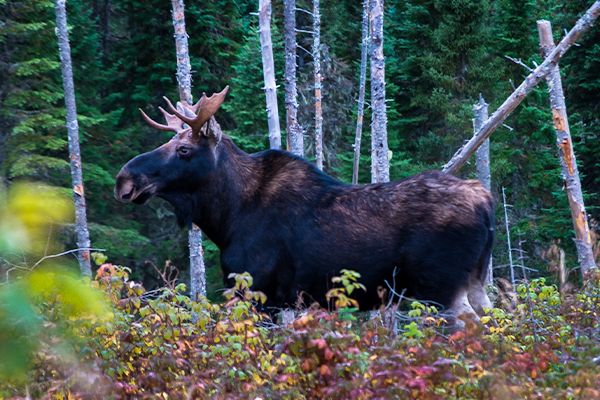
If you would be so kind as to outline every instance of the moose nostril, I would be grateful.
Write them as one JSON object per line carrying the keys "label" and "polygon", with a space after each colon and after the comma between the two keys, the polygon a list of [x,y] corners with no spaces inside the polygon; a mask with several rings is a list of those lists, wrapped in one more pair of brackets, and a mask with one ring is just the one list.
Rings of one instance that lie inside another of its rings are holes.
{"label": "moose nostril", "polygon": [[128,193],[122,193],[121,195],[121,199],[125,200],[129,200],[132,196],[134,191],[133,186]]}
{"label": "moose nostril", "polygon": [[122,176],[118,176],[117,181],[115,187],[115,199],[122,201],[128,201],[132,199],[134,195],[135,190],[135,186],[132,181],[132,180]]}

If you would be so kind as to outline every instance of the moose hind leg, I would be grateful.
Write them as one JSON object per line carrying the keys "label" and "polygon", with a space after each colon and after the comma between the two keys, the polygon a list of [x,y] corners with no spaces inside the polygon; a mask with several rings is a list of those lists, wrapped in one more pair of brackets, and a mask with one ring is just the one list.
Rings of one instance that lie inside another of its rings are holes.
{"label": "moose hind leg", "polygon": [[452,327],[456,329],[460,329],[464,327],[464,323],[459,317],[462,315],[466,314],[476,319],[478,319],[477,313],[474,310],[469,301],[468,294],[468,289],[460,289],[457,293],[448,311],[449,315],[449,321]]}
{"label": "moose hind leg", "polygon": [[468,294],[468,301],[476,313],[480,316],[484,315],[484,309],[489,309],[493,307],[491,302],[486,292],[484,287],[481,282],[477,281],[476,282],[472,281],[469,285]]}

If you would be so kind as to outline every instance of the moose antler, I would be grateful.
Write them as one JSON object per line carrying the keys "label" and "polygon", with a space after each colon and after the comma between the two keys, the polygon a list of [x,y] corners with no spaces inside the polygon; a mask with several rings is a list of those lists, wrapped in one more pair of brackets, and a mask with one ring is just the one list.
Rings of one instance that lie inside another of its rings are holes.
{"label": "moose antler", "polygon": [[157,129],[165,131],[172,131],[176,133],[183,129],[183,123],[181,119],[177,116],[169,113],[162,108],[163,107],[158,107],[163,114],[168,125],[158,123],[150,118],[141,108],[139,109],[145,121],[151,126]]}
{"label": "moose antler", "polygon": [[190,126],[194,135],[198,134],[204,125],[216,112],[222,104],[229,89],[227,85],[221,92],[215,93],[208,98],[205,93],[196,104],[192,105],[185,103],[184,104],[186,108],[194,113],[196,117],[190,117],[180,112],[176,109],[168,98],[163,97],[171,111],[181,120]]}

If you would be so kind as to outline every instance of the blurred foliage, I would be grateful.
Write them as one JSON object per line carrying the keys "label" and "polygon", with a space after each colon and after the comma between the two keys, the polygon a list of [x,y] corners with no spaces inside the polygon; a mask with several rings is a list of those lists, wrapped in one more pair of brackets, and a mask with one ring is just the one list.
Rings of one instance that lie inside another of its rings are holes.
{"label": "blurred foliage", "polygon": [[64,190],[48,186],[44,184],[20,182],[12,185],[8,191],[0,185],[0,255],[0,272],[11,262],[18,262],[24,259],[36,261],[43,256],[59,250],[61,246],[52,240],[52,230],[73,219],[74,214],[72,201],[67,197]]}

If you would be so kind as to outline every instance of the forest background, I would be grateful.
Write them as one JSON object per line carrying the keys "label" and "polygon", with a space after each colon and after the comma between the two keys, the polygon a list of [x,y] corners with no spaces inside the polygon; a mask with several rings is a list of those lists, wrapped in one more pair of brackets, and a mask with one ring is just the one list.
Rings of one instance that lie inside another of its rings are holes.
{"label": "forest background", "polygon": [[[145,207],[119,204],[113,197],[114,176],[127,160],[168,140],[169,135],[146,127],[137,109],[142,108],[154,117],[162,96],[177,98],[176,68],[170,2],[154,0],[70,0],[68,10],[86,192],[92,246],[105,249],[112,261],[132,268],[133,276],[149,287],[159,283],[154,268],[171,259],[184,273],[187,269],[187,232],[177,227],[168,204],[156,199]],[[536,19],[552,21],[556,40],[573,24],[590,1],[524,0],[387,1],[385,5],[384,44],[389,144],[391,152],[391,179],[400,179],[425,170],[440,168],[472,133],[473,105],[481,93],[494,111],[528,72],[505,56],[523,60],[528,66],[540,61]],[[13,1],[0,0],[0,179],[8,184],[20,179],[43,181],[70,191],[63,94],[56,41],[53,2],[41,0]],[[577,267],[570,216],[557,154],[546,87],[541,84],[491,138],[492,192],[500,201],[503,186],[506,190],[511,232],[528,253],[527,265],[545,275],[546,264],[539,255],[557,240],[566,251],[568,267]],[[193,76],[193,96],[217,91],[228,84],[232,90],[217,117],[224,131],[243,149],[252,153],[269,147],[255,0],[219,0],[186,3],[186,18]],[[321,25],[325,171],[349,183],[351,177],[361,39],[361,5],[356,0],[323,1]],[[592,228],[597,230],[600,211],[600,30],[594,28],[560,61],[571,128]],[[304,130],[307,157],[314,157],[312,56],[308,53],[313,36],[300,31],[298,57],[299,121]],[[272,29],[281,121],[284,121],[282,3],[274,2]],[[209,296],[222,286],[216,246],[205,241]],[[500,266],[508,262],[501,202],[497,208],[498,236],[493,261]],[[366,144],[362,151],[360,182],[370,182],[370,150]],[[72,228],[68,226],[61,232],[53,232],[70,248],[75,248]],[[297,12],[298,29],[309,31],[313,23],[309,14]],[[464,176],[474,176],[472,164],[460,173]],[[298,7],[310,10],[310,4],[298,1]],[[363,143],[370,143],[367,125]],[[365,119],[370,122],[370,111],[367,107]],[[501,268],[494,274],[507,275]]]}

